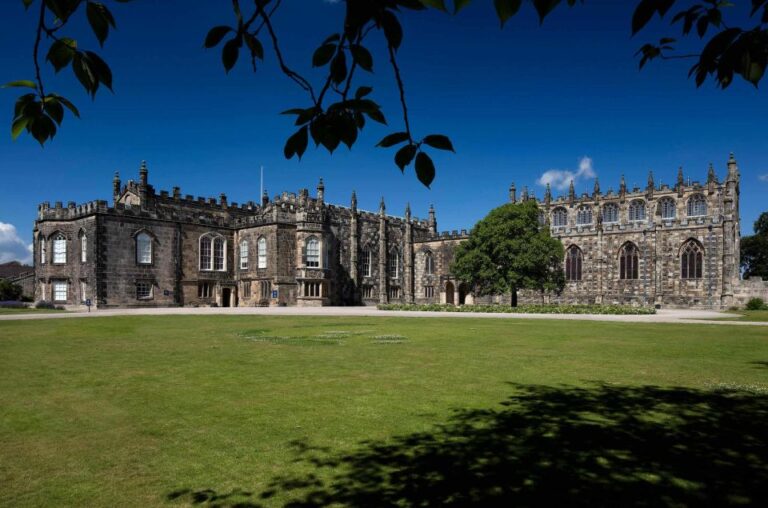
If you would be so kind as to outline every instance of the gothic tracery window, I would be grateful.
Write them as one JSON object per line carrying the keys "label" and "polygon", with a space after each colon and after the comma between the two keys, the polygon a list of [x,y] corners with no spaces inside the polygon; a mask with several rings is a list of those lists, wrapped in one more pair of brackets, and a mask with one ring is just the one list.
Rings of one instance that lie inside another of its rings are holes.
{"label": "gothic tracery window", "polygon": [[662,219],[674,219],[676,215],[676,205],[674,199],[669,197],[665,197],[660,200],[658,204],[659,209],[659,213]]}
{"label": "gothic tracery window", "polygon": [[226,270],[226,241],[223,237],[218,236],[214,233],[209,233],[200,237],[199,244],[199,270],[206,270],[222,271]]}
{"label": "gothic tracery window", "polygon": [[263,269],[267,268],[267,243],[266,238],[260,237],[257,243],[257,248],[258,268]]}
{"label": "gothic tracery window", "polygon": [[201,270],[211,270],[211,253],[212,241],[209,236],[205,236],[200,239],[200,261],[199,265]]}
{"label": "gothic tracery window", "polygon": [[557,207],[552,213],[552,225],[556,227],[566,226],[568,219],[568,213],[566,209],[562,207]]}
{"label": "gothic tracery window", "polygon": [[371,251],[367,249],[362,251],[361,262],[361,271],[364,277],[368,277],[372,276],[372,272]]}
{"label": "gothic tracery window", "polygon": [[703,216],[707,214],[707,203],[705,198],[700,194],[695,194],[688,199],[687,206],[687,215],[690,217]]}
{"label": "gothic tracery window", "polygon": [[137,264],[152,264],[152,238],[147,233],[143,232],[136,236],[136,260]]}
{"label": "gothic tracery window", "polygon": [[81,262],[83,263],[87,262],[87,236],[83,233],[80,238],[80,244]]}
{"label": "gothic tracery window", "polygon": [[425,267],[425,274],[430,275],[434,274],[434,260],[433,255],[430,251],[426,251],[424,255]]}
{"label": "gothic tracery window", "polygon": [[632,222],[633,221],[641,221],[645,220],[645,202],[641,200],[634,200],[629,204],[628,215],[628,220]]}
{"label": "gothic tracery window", "polygon": [[240,248],[239,252],[240,256],[240,269],[247,269],[249,264],[249,254],[248,249],[249,245],[247,240],[242,240],[240,243]]}
{"label": "gothic tracery window", "polygon": [[700,243],[693,239],[689,239],[682,247],[680,256],[681,274],[681,279],[698,279],[702,278],[703,268],[703,258],[704,250]]}
{"label": "gothic tracery window", "polygon": [[619,255],[619,275],[621,280],[631,280],[638,279],[639,252],[635,244],[628,242],[622,246]]}
{"label": "gothic tracery window", "polygon": [[592,207],[585,205],[583,205],[578,208],[577,213],[577,225],[588,225],[592,223],[593,218]]}
{"label": "gothic tracery window", "polygon": [[399,277],[400,265],[400,256],[398,250],[394,250],[389,253],[388,260],[388,270],[390,277],[395,278]]}
{"label": "gothic tracery window", "polygon": [[306,266],[309,267],[315,267],[315,268],[320,266],[320,248],[319,241],[314,237],[310,237],[306,243]]}
{"label": "gothic tracery window", "polygon": [[60,264],[66,263],[67,251],[66,238],[61,232],[54,237],[53,242],[53,263]]}
{"label": "gothic tracery window", "polygon": [[223,238],[218,237],[214,239],[213,244],[213,270],[222,271],[225,269],[225,242]]}
{"label": "gothic tracery window", "polygon": [[604,223],[614,223],[618,222],[619,218],[619,210],[618,206],[614,203],[606,203],[602,208],[602,219]]}
{"label": "gothic tracery window", "polygon": [[573,245],[566,250],[565,263],[566,281],[580,281],[582,278],[582,265],[583,257],[581,249],[574,245]]}

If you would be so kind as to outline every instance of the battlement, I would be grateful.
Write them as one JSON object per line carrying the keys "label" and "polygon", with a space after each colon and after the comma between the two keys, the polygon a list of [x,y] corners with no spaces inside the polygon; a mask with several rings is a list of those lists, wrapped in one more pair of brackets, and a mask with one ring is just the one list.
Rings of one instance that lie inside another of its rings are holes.
{"label": "battlement", "polygon": [[110,209],[106,200],[94,200],[79,205],[72,201],[68,202],[67,206],[63,207],[62,201],[56,201],[53,207],[50,206],[50,202],[46,201],[38,205],[38,220],[68,220],[75,219],[98,213],[105,213]]}

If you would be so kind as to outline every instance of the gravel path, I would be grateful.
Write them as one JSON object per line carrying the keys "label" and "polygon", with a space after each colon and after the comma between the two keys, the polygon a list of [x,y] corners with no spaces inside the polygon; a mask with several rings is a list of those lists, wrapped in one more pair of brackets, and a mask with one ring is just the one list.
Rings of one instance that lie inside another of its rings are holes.
{"label": "gravel path", "polygon": [[205,315],[308,316],[347,316],[356,317],[371,316],[375,317],[442,318],[525,319],[603,321],[614,322],[643,323],[678,323],[750,326],[768,326],[768,322],[728,321],[721,319],[737,315],[705,310],[660,310],[656,315],[622,315],[554,314],[457,313],[416,311],[380,311],[372,307],[279,307],[265,308],[257,307],[215,308],[203,307],[195,308],[179,307],[173,308],[113,309],[60,313],[36,313],[0,315],[0,320],[64,319],[118,316],[145,315]]}

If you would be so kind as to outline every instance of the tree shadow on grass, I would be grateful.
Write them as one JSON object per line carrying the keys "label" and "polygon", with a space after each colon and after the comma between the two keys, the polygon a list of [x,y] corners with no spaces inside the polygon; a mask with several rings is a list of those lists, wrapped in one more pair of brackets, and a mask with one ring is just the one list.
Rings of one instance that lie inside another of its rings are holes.
{"label": "tree shadow on grass", "polygon": [[308,477],[275,479],[270,489],[257,497],[265,501],[277,495],[291,499],[286,506],[324,506],[333,504],[364,507],[383,506],[621,506],[762,505],[768,498],[768,396],[731,391],[705,391],[651,387],[622,387],[599,385],[590,388],[514,386],[514,395],[497,409],[457,411],[451,419],[429,431],[396,437],[386,443],[366,442],[355,452],[343,455],[303,445],[297,450],[298,460],[314,465],[317,473]]}

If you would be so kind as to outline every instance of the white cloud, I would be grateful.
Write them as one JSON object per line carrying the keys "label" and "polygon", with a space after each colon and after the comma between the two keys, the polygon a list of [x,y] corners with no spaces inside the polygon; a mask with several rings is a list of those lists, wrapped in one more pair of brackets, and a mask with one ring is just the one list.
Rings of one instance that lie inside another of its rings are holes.
{"label": "white cloud", "polygon": [[579,161],[579,166],[577,171],[555,169],[551,169],[544,172],[536,182],[544,187],[548,182],[554,189],[562,191],[568,188],[573,179],[575,186],[581,180],[591,179],[597,177],[593,167],[593,162],[590,157],[584,156]]}
{"label": "white cloud", "polygon": [[759,180],[766,182],[768,182],[768,173],[766,173],[758,176]]}
{"label": "white cloud", "polygon": [[14,225],[7,223],[0,222],[0,263],[3,263],[16,260],[29,265],[32,261],[32,245],[25,242],[20,238]]}

